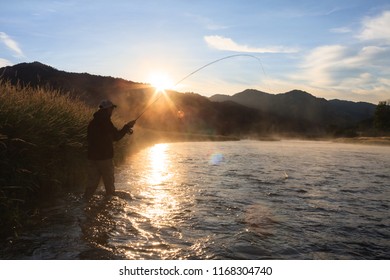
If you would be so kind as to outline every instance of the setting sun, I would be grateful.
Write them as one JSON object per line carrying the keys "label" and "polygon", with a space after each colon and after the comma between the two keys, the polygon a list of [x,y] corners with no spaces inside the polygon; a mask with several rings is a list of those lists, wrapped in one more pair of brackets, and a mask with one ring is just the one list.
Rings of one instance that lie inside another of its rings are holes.
{"label": "setting sun", "polygon": [[174,86],[174,84],[172,80],[167,74],[159,72],[154,72],[156,73],[152,73],[149,77],[149,82],[156,90],[158,92],[164,91],[168,89],[172,89]]}

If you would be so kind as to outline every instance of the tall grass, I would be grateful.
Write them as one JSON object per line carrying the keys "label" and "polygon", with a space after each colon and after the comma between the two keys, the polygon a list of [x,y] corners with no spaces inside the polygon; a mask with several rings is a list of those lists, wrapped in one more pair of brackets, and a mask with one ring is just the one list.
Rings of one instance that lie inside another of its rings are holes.
{"label": "tall grass", "polygon": [[18,227],[21,217],[21,209],[29,209],[39,201],[47,199],[58,193],[65,191],[73,191],[78,188],[83,190],[86,179],[86,128],[93,113],[93,110],[80,101],[60,92],[41,88],[35,89],[28,87],[13,86],[8,83],[0,81],[0,227],[4,230]]}

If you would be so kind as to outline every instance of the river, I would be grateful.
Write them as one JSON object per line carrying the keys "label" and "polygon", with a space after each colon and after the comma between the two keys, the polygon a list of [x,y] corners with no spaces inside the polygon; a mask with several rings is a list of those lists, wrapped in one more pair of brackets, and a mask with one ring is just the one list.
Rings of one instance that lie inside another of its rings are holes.
{"label": "river", "polygon": [[59,205],[42,209],[40,225],[21,235],[0,254],[2,259],[244,259],[390,259],[390,147],[313,141],[288,141],[195,142],[158,144],[134,154],[117,170],[116,183],[119,197],[105,198],[100,191],[89,203],[83,202],[79,194],[69,194]]}

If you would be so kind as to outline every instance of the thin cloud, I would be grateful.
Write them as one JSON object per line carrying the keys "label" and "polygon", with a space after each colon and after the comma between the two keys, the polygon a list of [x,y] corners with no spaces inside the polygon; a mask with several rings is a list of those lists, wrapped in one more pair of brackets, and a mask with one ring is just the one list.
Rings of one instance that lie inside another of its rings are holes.
{"label": "thin cloud", "polygon": [[363,22],[363,27],[362,31],[357,37],[361,40],[377,40],[382,41],[386,43],[390,43],[390,11],[384,11],[382,14],[376,17],[372,18],[366,18]]}
{"label": "thin cloud", "polygon": [[0,41],[5,44],[6,48],[7,47],[14,52],[17,57],[23,57],[24,55],[21,49],[16,41],[15,41],[11,38],[5,33],[4,32],[0,32]]}
{"label": "thin cloud", "polygon": [[[351,45],[342,46],[338,45],[323,46],[313,49],[306,57],[301,66],[302,71],[295,78],[304,81],[308,84],[314,86],[324,89],[332,89],[349,95],[366,99],[370,95],[372,100],[383,100],[388,99],[389,86],[390,64],[390,49],[389,45],[390,41],[390,11],[384,11],[380,15],[373,17],[367,17],[362,20],[362,30],[354,36],[361,41],[361,46]],[[332,31],[342,33],[343,29],[335,29]]]}
{"label": "thin cloud", "polygon": [[290,53],[297,52],[297,49],[292,48],[288,48],[281,46],[275,46],[262,48],[256,47],[252,47],[245,45],[241,45],[235,42],[230,38],[228,38],[216,35],[211,36],[205,36],[204,39],[209,46],[216,49],[229,51],[249,53]]}
{"label": "thin cloud", "polygon": [[[364,91],[368,92],[373,89],[386,88],[389,90],[388,85],[384,82],[390,73],[390,48],[388,45],[390,41],[390,11],[385,11],[378,16],[369,18],[365,18],[362,22],[363,27],[360,33],[355,35],[362,43],[360,47],[356,46],[342,45],[330,45],[320,46],[310,51],[300,65],[301,71],[291,76],[293,79],[303,81],[309,84],[321,87],[331,87],[341,89],[354,89],[351,91]],[[341,28],[331,30],[340,33],[349,31],[348,29]],[[374,41],[380,44],[374,44]]]}
{"label": "thin cloud", "polygon": [[390,71],[388,66],[390,63],[390,48],[385,47],[371,46],[366,46],[361,49],[356,55],[349,58],[346,58],[344,62],[348,67],[353,68],[365,68],[363,69],[371,68],[375,68],[377,72],[381,73],[385,73]]}
{"label": "thin cloud", "polygon": [[305,56],[305,59],[301,65],[301,71],[289,77],[294,81],[326,91],[336,90],[340,93],[347,93],[351,96],[355,94],[355,98],[376,94],[371,98],[384,98],[389,89],[388,81],[389,71],[388,65],[390,64],[390,48],[370,46],[354,50],[347,46],[335,45],[328,45],[315,48]]}
{"label": "thin cloud", "polygon": [[306,55],[305,59],[301,66],[302,71],[300,73],[292,75],[292,78],[298,80],[306,81],[311,84],[315,84],[322,87],[331,86],[335,86],[335,81],[332,73],[341,66],[346,55],[347,49],[346,47],[339,45],[328,45],[315,48],[310,53]]}

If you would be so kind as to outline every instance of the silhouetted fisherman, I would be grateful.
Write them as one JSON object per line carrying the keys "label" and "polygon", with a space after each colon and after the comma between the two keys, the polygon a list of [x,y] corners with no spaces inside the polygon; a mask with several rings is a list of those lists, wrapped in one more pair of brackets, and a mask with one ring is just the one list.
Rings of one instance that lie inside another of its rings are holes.
{"label": "silhouetted fisherman", "polygon": [[88,144],[88,184],[85,190],[84,197],[86,199],[91,199],[96,190],[102,177],[107,196],[115,195],[115,184],[113,157],[114,153],[113,146],[113,141],[118,141],[124,137],[126,133],[132,134],[132,128],[135,124],[135,120],[132,121],[123,126],[122,130],[118,130],[113,124],[111,120],[111,116],[113,111],[117,106],[113,104],[110,100],[104,100],[99,104],[99,109],[96,113],[95,111],[93,120],[89,123],[87,136]]}

